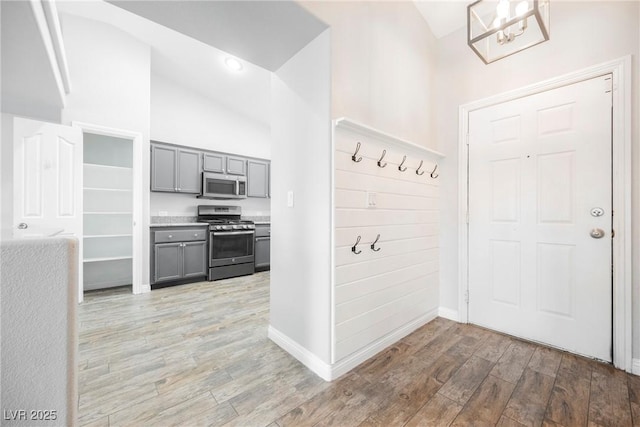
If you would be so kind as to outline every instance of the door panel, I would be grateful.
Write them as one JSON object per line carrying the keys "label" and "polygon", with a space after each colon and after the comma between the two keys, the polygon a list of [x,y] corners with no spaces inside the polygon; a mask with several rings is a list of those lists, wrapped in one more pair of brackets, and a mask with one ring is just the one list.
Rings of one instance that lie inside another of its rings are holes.
{"label": "door panel", "polygon": [[74,163],[78,158],[75,152],[77,146],[73,142],[61,137],[57,137],[58,149],[58,181],[60,190],[58,194],[57,215],[60,217],[73,217],[77,209],[76,201],[77,195],[74,188],[77,178],[75,174],[76,169]]}
{"label": "door panel", "polygon": [[206,253],[206,241],[200,242],[191,242],[183,243],[183,277],[203,276],[207,274],[208,268]]}
{"label": "door panel", "polygon": [[[21,180],[15,180],[16,190],[20,197],[21,204],[23,207],[22,212],[17,212],[17,215],[26,218],[41,218],[44,216],[43,207],[43,195],[42,176],[43,170],[42,155],[42,144],[43,134],[38,134],[32,136],[26,137],[22,140],[23,152],[21,158],[16,161],[20,162],[20,168],[14,172],[20,175]],[[22,184],[22,189],[19,188],[19,184]]]}
{"label": "door panel", "polygon": [[178,153],[178,173],[177,171],[178,181],[177,186],[178,192],[198,194],[201,192],[201,172],[200,160],[201,156],[199,152],[184,150],[179,150]]}
{"label": "door panel", "polygon": [[80,129],[54,124],[19,118],[14,118],[14,227],[21,223],[27,224],[26,234],[32,231],[34,235],[42,231],[63,230],[62,234],[82,236],[82,166],[83,158],[82,135]]}
{"label": "door panel", "polygon": [[[469,319],[473,323],[603,360],[611,361],[611,219],[611,93],[606,93],[605,76],[475,111],[469,114]],[[595,228],[605,230],[605,237],[598,239],[591,238],[590,231]],[[589,212],[594,207],[604,208],[605,215],[595,218]]]}
{"label": "door panel", "polygon": [[161,146],[155,144],[151,146],[151,191],[177,192],[177,148]]}

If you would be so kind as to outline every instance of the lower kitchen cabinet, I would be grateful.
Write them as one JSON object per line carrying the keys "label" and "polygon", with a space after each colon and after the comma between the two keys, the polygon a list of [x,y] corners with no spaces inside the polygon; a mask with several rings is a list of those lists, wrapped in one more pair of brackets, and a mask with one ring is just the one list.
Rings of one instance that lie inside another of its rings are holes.
{"label": "lower kitchen cabinet", "polygon": [[270,270],[270,224],[256,224],[255,236],[255,245],[254,249],[255,259],[255,267],[256,271]]}
{"label": "lower kitchen cabinet", "polygon": [[207,228],[180,228],[159,227],[152,229],[152,281],[152,285],[160,284],[164,286],[168,284],[202,280],[206,278],[208,270],[207,255]]}
{"label": "lower kitchen cabinet", "polygon": [[206,248],[206,241],[201,242],[187,242],[183,243],[183,261],[182,265],[183,269],[182,273],[182,277],[186,278],[206,276],[208,271]]}

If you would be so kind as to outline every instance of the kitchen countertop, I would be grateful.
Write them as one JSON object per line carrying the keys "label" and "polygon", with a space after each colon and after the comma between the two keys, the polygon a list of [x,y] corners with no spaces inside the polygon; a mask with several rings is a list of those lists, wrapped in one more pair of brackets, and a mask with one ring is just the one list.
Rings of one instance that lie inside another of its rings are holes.
{"label": "kitchen countertop", "polygon": [[192,227],[194,226],[199,227],[206,226],[210,225],[208,223],[200,222],[192,222],[190,223],[160,223],[150,224],[150,228],[154,228],[158,227],[160,228],[165,227]]}
{"label": "kitchen countertop", "polygon": [[264,220],[262,221],[254,221],[254,224],[259,225],[270,225],[270,220],[264,221]]}

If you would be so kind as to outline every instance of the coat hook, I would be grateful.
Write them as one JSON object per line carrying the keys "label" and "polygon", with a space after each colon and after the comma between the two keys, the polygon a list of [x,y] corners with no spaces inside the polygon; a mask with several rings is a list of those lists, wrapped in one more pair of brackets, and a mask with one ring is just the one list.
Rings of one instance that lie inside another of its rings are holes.
{"label": "coat hook", "polygon": [[362,157],[358,157],[358,159],[356,156],[358,153],[361,147],[361,143],[359,142],[357,142],[356,150],[352,156],[352,161],[357,163],[362,161]]}
{"label": "coat hook", "polygon": [[386,148],[385,151],[384,149],[380,158],[377,163],[377,165],[381,168],[383,168],[387,166],[387,164],[385,161],[384,165],[381,163],[384,158],[386,154]]}
{"label": "coat hook", "polygon": [[424,171],[420,172],[420,170],[423,164],[423,161],[421,160],[419,165],[417,169],[416,170],[416,174],[420,176],[421,176],[425,173]]}
{"label": "coat hook", "polygon": [[434,174],[436,171],[438,167],[437,162],[433,170],[430,174],[431,178],[435,178],[434,179],[438,177],[439,175],[440,174],[435,174],[434,176]]}
{"label": "coat hook", "polygon": [[407,169],[407,167],[402,168],[403,165],[406,160],[406,156],[407,155],[403,156],[403,159],[401,163],[398,167],[398,170],[402,172],[406,171]]}
{"label": "coat hook", "polygon": [[357,250],[357,246],[359,243],[361,239],[361,237],[359,234],[355,243],[352,247],[351,249],[353,253],[358,254],[359,254],[363,251],[360,250],[360,251]]}
{"label": "coat hook", "polygon": [[370,246],[372,250],[376,252],[381,250],[381,248],[375,248],[375,245],[378,241],[380,237],[380,234],[378,234],[375,240]]}

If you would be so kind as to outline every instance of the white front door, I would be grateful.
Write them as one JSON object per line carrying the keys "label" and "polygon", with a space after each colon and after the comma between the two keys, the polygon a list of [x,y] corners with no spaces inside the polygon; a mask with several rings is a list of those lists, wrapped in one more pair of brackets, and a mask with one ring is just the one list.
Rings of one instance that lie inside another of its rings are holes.
{"label": "white front door", "polygon": [[[82,232],[83,222],[82,187],[83,137],[80,129],[54,124],[19,118],[14,118],[14,209],[13,226],[24,237],[52,234],[74,236],[78,238],[80,260],[82,255]],[[79,282],[79,297],[82,302],[82,277],[80,269]],[[83,263],[78,262],[79,270]]]}
{"label": "white front door", "polygon": [[472,323],[602,360],[612,361],[612,179],[611,152],[612,112],[611,75],[600,77],[475,111],[469,114],[469,318]]}

